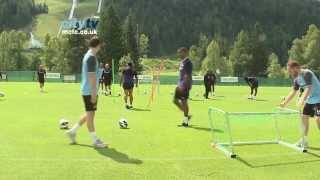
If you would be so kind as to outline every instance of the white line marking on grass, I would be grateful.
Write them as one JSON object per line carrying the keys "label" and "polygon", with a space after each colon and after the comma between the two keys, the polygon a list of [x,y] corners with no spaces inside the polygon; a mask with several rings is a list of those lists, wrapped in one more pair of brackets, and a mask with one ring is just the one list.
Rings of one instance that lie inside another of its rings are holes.
{"label": "white line marking on grass", "polygon": [[[133,157],[127,160],[132,160],[151,161],[192,161],[213,160],[230,160],[230,158],[226,157],[222,154],[218,156],[206,157],[182,157],[172,158],[168,157],[168,158],[164,157],[162,158],[158,157],[142,158]],[[1,157],[2,159],[10,161],[50,161],[48,162],[57,161],[90,161],[88,162],[103,161],[107,160],[109,161],[113,161],[112,157],[108,157],[104,158],[105,157],[99,158],[19,158]],[[249,159],[254,158],[264,158],[288,156],[298,155],[302,155],[302,153],[293,152],[291,153],[275,153],[264,155],[249,155],[241,156],[241,154],[239,154],[240,157],[249,158]],[[120,158],[117,160],[126,160],[125,158]]]}

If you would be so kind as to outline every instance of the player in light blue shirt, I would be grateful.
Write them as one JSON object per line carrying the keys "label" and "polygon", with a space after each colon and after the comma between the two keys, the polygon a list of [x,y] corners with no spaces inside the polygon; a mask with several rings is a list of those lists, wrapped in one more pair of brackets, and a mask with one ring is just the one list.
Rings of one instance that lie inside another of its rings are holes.
{"label": "player in light blue shirt", "polygon": [[299,108],[303,107],[303,111],[302,120],[304,137],[299,141],[297,145],[301,147],[307,147],[308,143],[307,138],[309,130],[309,118],[316,116],[316,120],[319,130],[320,128],[320,82],[315,74],[310,70],[306,69],[302,69],[298,63],[294,61],[289,61],[287,67],[289,73],[293,79],[293,88],[289,95],[285,99],[280,106],[285,107],[294,97],[300,89],[303,89],[303,93],[300,98],[297,104]]}
{"label": "player in light blue shirt", "polygon": [[71,130],[67,131],[67,135],[70,139],[72,144],[76,144],[76,134],[78,129],[86,122],[91,138],[92,138],[94,147],[99,148],[104,148],[108,146],[97,137],[95,130],[94,123],[95,112],[97,109],[97,104],[99,84],[99,80],[101,76],[101,73],[98,66],[98,61],[96,56],[101,47],[100,40],[95,37],[90,40],[89,45],[89,50],[85,55],[82,61],[82,73],[81,90],[81,94],[83,97],[86,113],[81,118],[79,122],[73,126]]}

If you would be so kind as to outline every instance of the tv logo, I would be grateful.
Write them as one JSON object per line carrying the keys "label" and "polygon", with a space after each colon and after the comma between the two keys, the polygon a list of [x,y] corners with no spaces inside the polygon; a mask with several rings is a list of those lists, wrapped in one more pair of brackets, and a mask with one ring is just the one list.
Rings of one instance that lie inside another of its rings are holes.
{"label": "tv logo", "polygon": [[97,34],[97,30],[99,22],[99,20],[91,18],[88,18],[83,20],[79,20],[75,18],[71,19],[62,21],[60,25],[61,27],[62,34]]}

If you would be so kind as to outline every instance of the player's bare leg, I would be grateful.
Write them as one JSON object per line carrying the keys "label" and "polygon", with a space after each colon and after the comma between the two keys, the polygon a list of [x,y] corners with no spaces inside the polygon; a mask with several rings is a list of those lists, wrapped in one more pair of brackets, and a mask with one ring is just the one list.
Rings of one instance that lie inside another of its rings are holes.
{"label": "player's bare leg", "polygon": [[44,92],[44,84],[42,83],[40,83],[40,92]]}
{"label": "player's bare leg", "polygon": [[130,103],[130,108],[134,107],[133,106],[133,89],[129,90],[128,92]]}
{"label": "player's bare leg", "polygon": [[95,112],[91,111],[89,112],[87,112],[87,116],[86,121],[87,119],[86,123],[87,121],[87,126],[89,133],[95,132],[94,122]]}
{"label": "player's bare leg", "polygon": [[93,141],[93,145],[97,148],[105,148],[107,145],[102,142],[97,136],[95,130],[94,120],[95,116],[95,112],[94,111],[91,111],[87,112],[87,127],[91,137]]}
{"label": "player's bare leg", "polygon": [[184,111],[184,109],[180,100],[178,99],[174,99],[173,102],[179,109],[179,110]]}
{"label": "player's bare leg", "polygon": [[111,85],[108,85],[109,93],[109,95],[112,95]]}
{"label": "player's bare leg", "polygon": [[186,100],[182,100],[181,103],[184,115],[184,117],[182,125],[187,127],[188,125],[189,127],[189,124],[191,117],[189,114],[189,108],[188,101]]}
{"label": "player's bare leg", "polygon": [[316,121],[318,129],[320,130],[320,117],[316,117]]}
{"label": "player's bare leg", "polygon": [[128,105],[129,91],[130,90],[124,90],[125,96],[124,95],[125,107],[128,109],[130,109],[130,106]]}
{"label": "player's bare leg", "polygon": [[76,134],[77,132],[84,123],[86,123],[87,119],[87,114],[86,114],[82,116],[81,117],[78,123],[75,124],[70,130],[66,132],[66,134],[69,138],[71,140],[71,144],[76,144]]}
{"label": "player's bare leg", "polygon": [[301,125],[301,127],[303,135],[302,139],[297,143],[297,146],[302,147],[307,147],[308,145],[308,139],[307,139],[309,131],[309,120],[310,116],[306,115],[302,115],[301,122],[302,120]]}

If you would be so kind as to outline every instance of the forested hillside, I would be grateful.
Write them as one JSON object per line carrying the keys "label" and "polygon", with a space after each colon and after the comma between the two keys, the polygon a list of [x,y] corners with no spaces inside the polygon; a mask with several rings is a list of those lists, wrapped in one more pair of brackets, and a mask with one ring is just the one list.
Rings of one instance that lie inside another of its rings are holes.
{"label": "forested hillside", "polygon": [[269,48],[283,59],[287,56],[287,51],[294,38],[304,33],[310,24],[320,25],[320,2],[313,0],[133,0],[105,0],[105,5],[109,6],[113,1],[122,18],[128,15],[129,9],[135,14],[136,20],[139,25],[141,31],[147,34],[151,39],[151,51],[152,55],[163,55],[173,53],[177,47],[182,45],[189,46],[196,43],[199,39],[200,34],[203,33],[210,37],[219,36],[226,38],[229,42],[233,41],[241,30],[250,30],[256,23],[260,24],[267,35],[267,43]]}
{"label": "forested hillside", "polygon": [[42,13],[46,13],[48,12],[48,8],[46,4],[44,3],[39,4],[35,4],[34,0],[0,0],[0,31],[5,30],[12,29],[16,29],[24,27],[32,21],[34,15]]}

